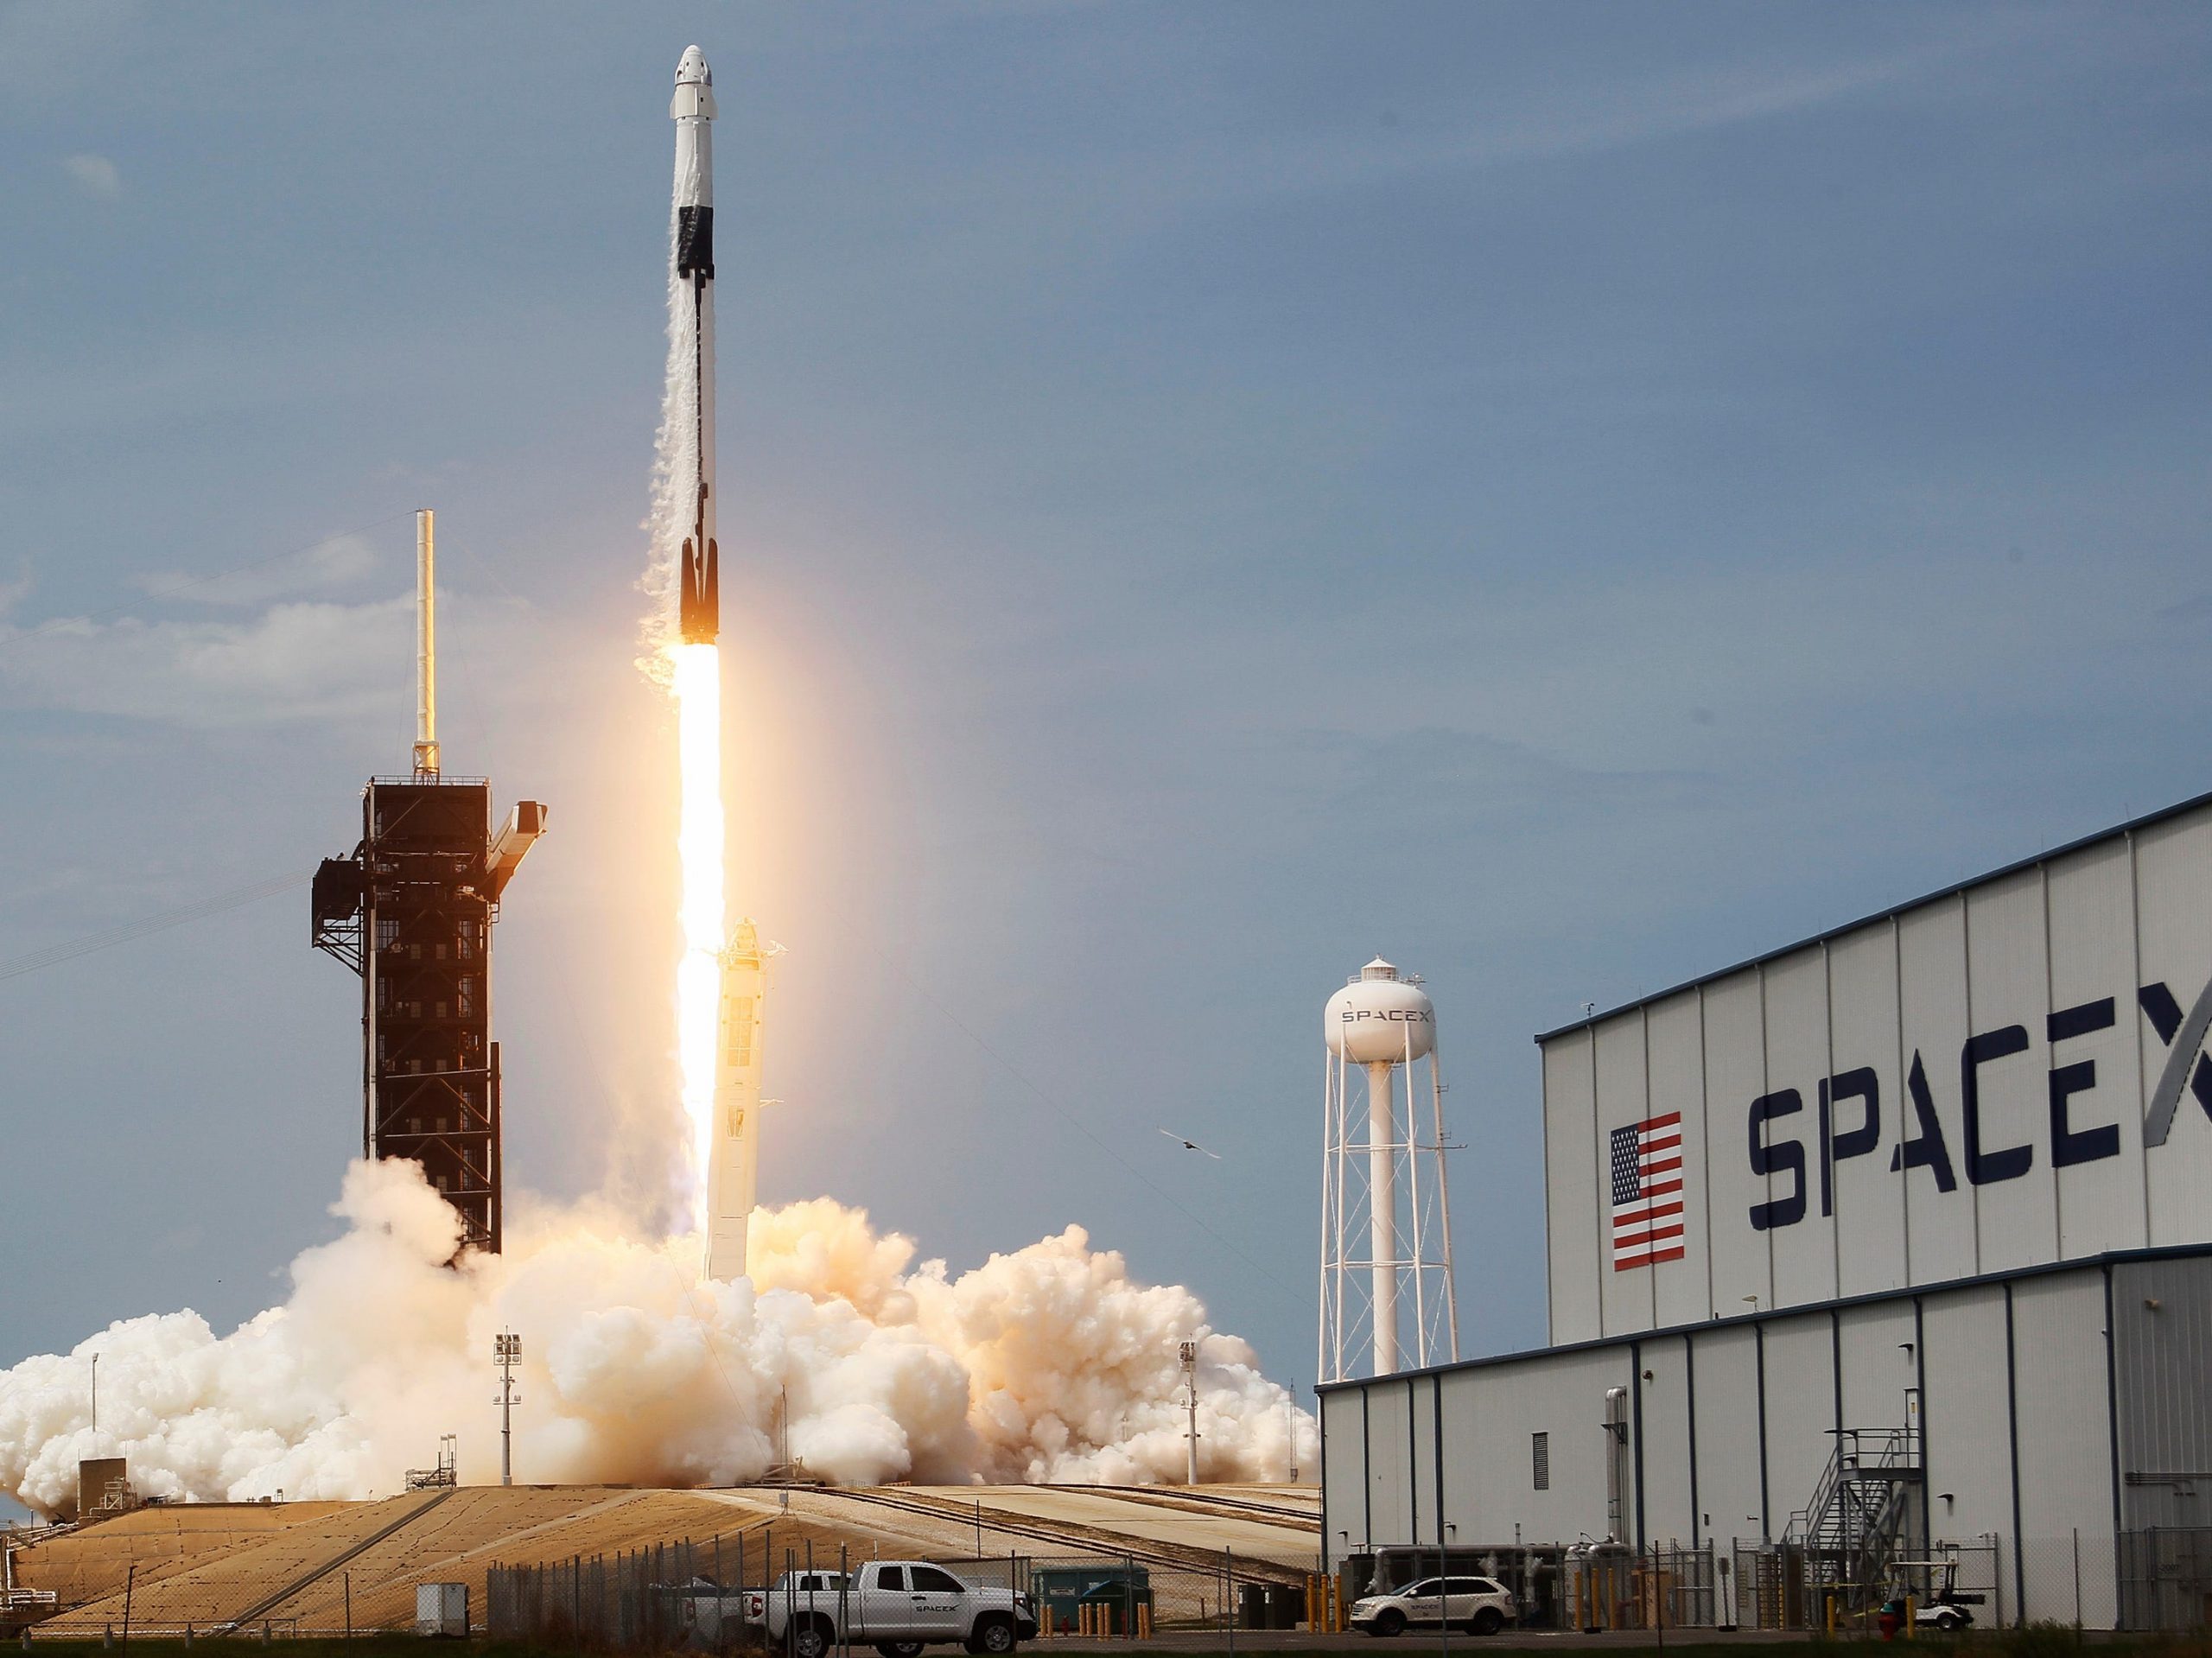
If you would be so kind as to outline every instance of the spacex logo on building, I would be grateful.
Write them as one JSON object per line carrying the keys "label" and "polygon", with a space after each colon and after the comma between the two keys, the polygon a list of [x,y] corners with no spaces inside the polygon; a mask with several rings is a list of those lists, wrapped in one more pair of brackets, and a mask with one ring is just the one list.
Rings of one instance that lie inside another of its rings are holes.
{"label": "spacex logo on building", "polygon": [[[2107,997],[2052,1012],[2044,1021],[2050,1062],[2044,1077],[2047,1126],[2044,1136],[1993,1145],[1985,1124],[1991,1086],[1984,1070],[2032,1048],[2028,1026],[2012,1023],[1968,1036],[1959,1051],[1955,1133],[1947,1130],[1923,1052],[1913,1051],[1888,1167],[1894,1173],[1924,1167],[1939,1192],[1994,1185],[2027,1176],[2041,1149],[2056,1169],[2118,1157],[2123,1147],[2117,1121],[2098,1121],[2078,1098],[2098,1086],[2097,1060],[2068,1058],[2068,1045],[2115,1027],[2118,1000]],[[2212,1016],[2212,981],[2207,981],[2186,1015],[2164,981],[2140,987],[2135,998],[2145,1019],[2168,1051],[2145,1116],[2143,1142],[2147,1150],[2166,1143],[2184,1087],[2212,1118],[2212,1060],[2202,1051]],[[1822,1078],[1818,1083],[1815,1136],[1820,1214],[1834,1214],[1836,1165],[1878,1152],[1886,1139],[1878,1072],[1863,1065]],[[1760,1096],[1749,1107],[1749,1163],[1752,1175],[1783,1178],[1780,1194],[1749,1207],[1750,1224],[1759,1231],[1796,1225],[1808,1214],[1808,1145],[1770,1126],[1804,1111],[1801,1090],[1788,1087]],[[2021,1081],[2016,1072],[2006,1078],[2016,1094]]]}
{"label": "spacex logo on building", "polygon": [[2145,1120],[2145,1146],[2164,1146],[2171,1132],[2184,1083],[2208,1117],[2212,1119],[2212,1062],[2202,1051],[2209,1027],[2212,1027],[2212,979],[2209,979],[2185,1018],[2164,982],[2146,986],[2139,990],[2139,1001],[2146,1018],[2168,1047],[2167,1058]]}
{"label": "spacex logo on building", "polygon": [[1388,1008],[1346,1008],[1340,1015],[1341,1021],[1347,1026],[1370,1020],[1411,1024],[1434,1024],[1433,1009],[1391,1007]]}

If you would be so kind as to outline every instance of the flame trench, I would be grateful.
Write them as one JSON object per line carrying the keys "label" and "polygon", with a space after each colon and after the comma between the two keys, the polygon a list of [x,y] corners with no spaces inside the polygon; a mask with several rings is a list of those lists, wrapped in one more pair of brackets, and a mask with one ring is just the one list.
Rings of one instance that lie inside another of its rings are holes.
{"label": "flame trench", "polygon": [[677,702],[680,780],[679,854],[683,950],[676,979],[682,1102],[690,1130],[690,1173],[693,1218],[702,1236],[708,1226],[709,1169],[715,1083],[721,954],[725,941],[724,819],[721,772],[721,695],[718,645],[692,644],[672,646],[673,693]]}

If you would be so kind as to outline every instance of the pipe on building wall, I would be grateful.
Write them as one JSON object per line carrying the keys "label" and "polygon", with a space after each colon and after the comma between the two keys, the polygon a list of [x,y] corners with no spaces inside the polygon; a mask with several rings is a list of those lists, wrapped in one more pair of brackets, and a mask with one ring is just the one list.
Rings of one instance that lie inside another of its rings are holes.
{"label": "pipe on building wall", "polygon": [[1629,1418],[1629,1389],[1617,1386],[1606,1389],[1604,1423],[1607,1435],[1606,1490],[1608,1542],[1625,1542],[1624,1502],[1627,1458],[1630,1452]]}

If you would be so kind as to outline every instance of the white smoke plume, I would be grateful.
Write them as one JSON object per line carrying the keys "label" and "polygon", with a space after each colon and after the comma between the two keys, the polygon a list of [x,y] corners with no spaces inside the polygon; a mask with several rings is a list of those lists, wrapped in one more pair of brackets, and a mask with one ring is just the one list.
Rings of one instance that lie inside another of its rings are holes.
{"label": "white smoke plume", "polygon": [[671,198],[667,268],[667,357],[663,401],[651,481],[651,509],[642,526],[649,537],[647,564],[638,585],[650,600],[641,628],[645,653],[637,665],[654,682],[666,685],[670,673],[664,649],[672,638],[683,540],[690,519],[690,480],[697,475],[698,435],[691,416],[697,376],[697,347],[689,287],[677,271],[677,210],[675,199],[686,181],[679,175]]}
{"label": "white smoke plume", "polygon": [[[449,1266],[456,1217],[409,1162],[355,1162],[334,1209],[349,1229],[294,1261],[289,1299],[221,1337],[192,1311],[122,1320],[62,1356],[35,1356],[0,1374],[0,1485],[38,1513],[67,1510],[80,1458],[123,1455],[141,1493],[188,1499],[358,1498],[398,1490],[407,1468],[430,1464],[441,1433],[458,1432],[464,1482],[498,1478],[492,1337],[511,1328],[524,1340],[515,1423],[516,1477],[530,1483],[740,1483],[766,1473],[783,1454],[830,1481],[1156,1483],[1183,1477],[1186,1448],[1176,1345],[1198,1339],[1201,1471],[1210,1480],[1285,1478],[1294,1457],[1313,1466],[1316,1427],[1259,1369],[1243,1341],[1212,1331],[1189,1290],[1132,1282],[1118,1254],[1094,1250],[1077,1227],[954,1276],[900,1235],[874,1233],[865,1213],[823,1198],[756,1214],[750,1283],[703,1280],[696,1237],[645,1239],[605,1208],[519,1202],[510,1211],[507,1252]],[[90,1422],[91,1359],[99,1355],[99,1426]]]}

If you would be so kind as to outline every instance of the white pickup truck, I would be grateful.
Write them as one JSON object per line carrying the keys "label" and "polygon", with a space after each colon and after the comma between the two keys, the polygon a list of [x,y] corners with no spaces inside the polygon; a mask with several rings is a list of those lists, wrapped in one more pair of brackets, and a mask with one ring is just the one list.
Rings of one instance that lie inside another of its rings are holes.
{"label": "white pickup truck", "polygon": [[914,1561],[872,1561],[846,1574],[819,1570],[789,1572],[767,1590],[747,1591],[743,1612],[747,1623],[760,1627],[772,1650],[781,1648],[800,1658],[823,1658],[839,1644],[870,1645],[887,1658],[915,1658],[927,1644],[960,1642],[971,1654],[1005,1655],[1038,1632],[1037,1614],[1029,1595],[1007,1589],[971,1587],[940,1566]]}

